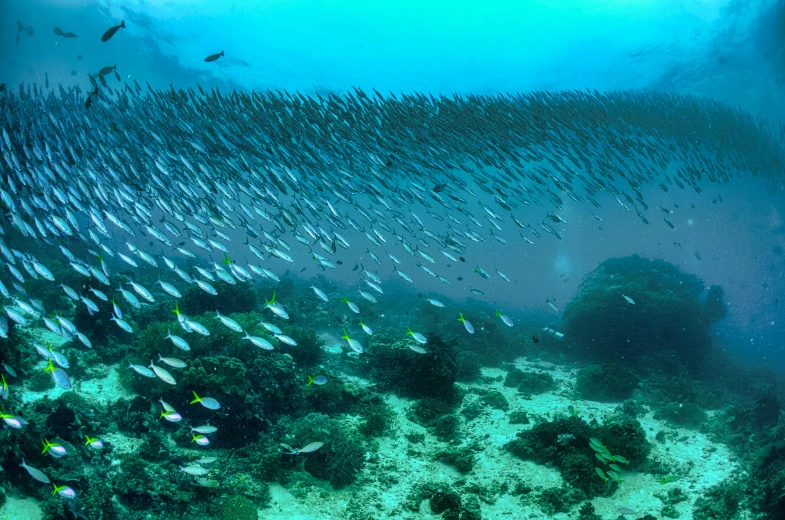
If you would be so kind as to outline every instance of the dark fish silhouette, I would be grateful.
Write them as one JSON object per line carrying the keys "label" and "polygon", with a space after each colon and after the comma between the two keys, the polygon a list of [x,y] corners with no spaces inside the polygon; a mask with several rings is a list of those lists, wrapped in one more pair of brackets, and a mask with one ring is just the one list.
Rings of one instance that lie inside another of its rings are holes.
{"label": "dark fish silhouette", "polygon": [[53,32],[58,36],[60,36],[64,38],[79,38],[77,37],[79,36],[72,32],[65,32],[59,27],[54,27]]}
{"label": "dark fish silhouette", "polygon": [[124,21],[122,21],[121,24],[112,27],[105,32],[101,38],[101,42],[106,42],[110,40],[120,28],[124,28],[126,27]]}
{"label": "dark fish silhouette", "polygon": [[98,74],[96,74],[100,77],[106,76],[116,70],[116,65],[112,65],[114,66],[106,66],[99,70]]}
{"label": "dark fish silhouette", "polygon": [[100,88],[96,87],[93,92],[89,93],[85,104],[85,109],[89,109],[92,103],[93,99],[93,98],[98,96],[99,89]]}
{"label": "dark fish silhouette", "polygon": [[206,62],[213,62],[224,56],[224,52],[222,51],[219,53],[210,55],[203,60]]}

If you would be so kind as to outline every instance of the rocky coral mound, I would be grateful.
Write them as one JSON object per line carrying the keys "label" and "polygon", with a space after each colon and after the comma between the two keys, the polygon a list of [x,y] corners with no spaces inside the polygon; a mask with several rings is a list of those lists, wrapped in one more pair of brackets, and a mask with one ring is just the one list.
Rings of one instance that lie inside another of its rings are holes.
{"label": "rocky coral mound", "polygon": [[634,256],[607,259],[583,280],[576,296],[566,306],[563,315],[565,334],[574,355],[596,362],[612,362],[629,364],[645,356],[667,352],[688,364],[699,362],[711,344],[710,325],[725,315],[725,308],[720,287],[711,287],[705,303],[701,298],[705,288],[703,281],[694,275],[682,272],[678,267],[662,260],[651,260]]}

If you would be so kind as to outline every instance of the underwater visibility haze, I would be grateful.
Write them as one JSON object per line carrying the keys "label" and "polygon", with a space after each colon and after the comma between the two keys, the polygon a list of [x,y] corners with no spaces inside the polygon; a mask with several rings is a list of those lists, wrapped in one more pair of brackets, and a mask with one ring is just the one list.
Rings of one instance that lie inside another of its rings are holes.
{"label": "underwater visibility haze", "polygon": [[0,519],[114,520],[171,519],[653,519],[740,520],[785,519],[784,327],[779,321],[783,280],[785,3],[773,0],[476,2],[172,1],[6,0],[0,3],[0,296]]}

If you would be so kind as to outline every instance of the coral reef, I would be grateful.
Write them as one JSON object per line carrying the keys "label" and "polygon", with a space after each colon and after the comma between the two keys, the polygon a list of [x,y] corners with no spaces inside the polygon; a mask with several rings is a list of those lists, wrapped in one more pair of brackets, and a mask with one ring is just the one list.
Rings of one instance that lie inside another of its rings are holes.
{"label": "coral reef", "polygon": [[405,346],[405,342],[382,343],[380,339],[375,340],[369,356],[372,376],[381,389],[393,391],[403,396],[416,397],[449,397],[453,391],[453,386],[458,376],[458,366],[456,360],[457,351],[455,342],[446,340],[436,333],[428,333],[427,338],[427,354],[415,353]]}
{"label": "coral reef", "polygon": [[[565,338],[569,338],[568,350],[577,356],[596,362],[632,363],[642,356],[665,351],[693,366],[702,359],[711,344],[709,325],[719,318],[721,291],[712,289],[708,306],[700,300],[705,284],[696,276],[681,272],[678,267],[661,260],[650,260],[634,255],[629,257],[613,258],[604,261],[584,279],[577,294],[565,307],[563,315]],[[626,300],[626,295],[634,304]]]}
{"label": "coral reef", "polygon": [[596,449],[592,449],[590,439],[595,438],[600,440],[611,454],[625,457],[631,467],[641,464],[645,461],[650,449],[640,424],[634,419],[623,415],[613,417],[603,426],[589,424],[575,416],[557,418],[549,422],[540,422],[531,429],[519,432],[515,438],[506,445],[506,449],[520,458],[554,466],[558,468],[567,484],[576,488],[580,499],[593,497],[608,492],[609,486],[598,476],[595,468],[608,463],[599,463],[595,455]]}
{"label": "coral reef", "polygon": [[617,364],[602,364],[600,365],[590,365],[579,370],[576,381],[576,392],[583,399],[608,402],[621,401],[629,398],[639,383],[638,377],[629,370]]}
{"label": "coral reef", "polygon": [[290,435],[291,439],[287,436],[287,444],[294,445],[304,445],[310,442],[318,441],[324,443],[323,447],[313,453],[305,455],[304,468],[313,476],[327,480],[337,489],[352,484],[365,463],[365,446],[364,439],[343,422],[323,414],[312,413],[295,422],[292,426]]}
{"label": "coral reef", "polygon": [[232,495],[224,500],[221,509],[221,520],[256,520],[258,517],[256,506],[252,502],[242,495]]}
{"label": "coral reef", "polygon": [[682,403],[672,402],[663,407],[655,413],[655,418],[664,419],[674,425],[693,429],[697,428],[707,420],[707,416],[706,412],[696,405],[689,402]]}
{"label": "coral reef", "polygon": [[[723,482],[710,489],[697,499],[693,508],[693,518],[697,520],[733,520],[740,509],[740,503],[744,496],[743,490],[738,484],[729,482]],[[780,516],[767,516],[767,518],[774,519],[783,517],[783,510],[779,504],[779,508],[776,504],[772,511]]]}
{"label": "coral reef", "polygon": [[508,372],[504,380],[504,386],[509,387],[517,387],[518,391],[527,395],[535,395],[547,392],[555,387],[555,383],[552,376],[546,373],[529,372],[525,372],[513,366]]}
{"label": "coral reef", "polygon": [[468,447],[464,447],[460,448],[451,448],[437,452],[435,455],[435,460],[454,466],[456,470],[463,474],[471,472],[476,458],[475,455],[474,450]]}

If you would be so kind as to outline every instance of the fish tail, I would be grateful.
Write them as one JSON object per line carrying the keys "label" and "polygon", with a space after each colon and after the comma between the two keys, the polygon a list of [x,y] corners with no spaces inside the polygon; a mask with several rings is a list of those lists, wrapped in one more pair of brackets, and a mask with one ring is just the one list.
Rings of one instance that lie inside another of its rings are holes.
{"label": "fish tail", "polygon": [[124,22],[124,21],[125,20],[121,21],[120,27],[122,28],[126,28],[126,26]]}
{"label": "fish tail", "polygon": [[201,398],[197,395],[195,391],[193,391],[194,398],[191,402],[190,400],[190,404],[194,404],[200,402],[201,400]]}

